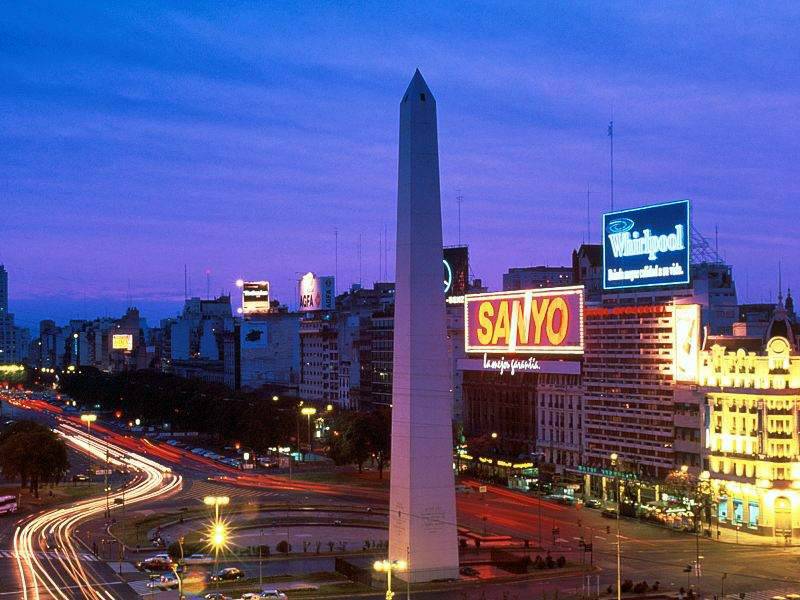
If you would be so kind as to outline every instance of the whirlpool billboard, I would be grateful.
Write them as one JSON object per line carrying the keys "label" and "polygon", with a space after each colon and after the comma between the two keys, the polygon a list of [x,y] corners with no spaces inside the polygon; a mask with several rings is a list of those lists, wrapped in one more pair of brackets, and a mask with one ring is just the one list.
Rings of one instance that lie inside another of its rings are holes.
{"label": "whirlpool billboard", "polygon": [[690,279],[690,235],[689,200],[673,202],[611,212],[603,215],[603,287],[607,290],[669,285],[688,284]]}

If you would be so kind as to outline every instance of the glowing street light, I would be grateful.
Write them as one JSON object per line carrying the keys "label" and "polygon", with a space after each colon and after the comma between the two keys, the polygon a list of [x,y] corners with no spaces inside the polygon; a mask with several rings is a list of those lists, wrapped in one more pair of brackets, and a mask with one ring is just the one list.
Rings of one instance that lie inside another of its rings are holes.
{"label": "glowing street light", "polygon": [[616,522],[616,551],[617,573],[617,600],[621,600],[621,548],[620,525],[620,502],[621,498],[619,480],[616,473],[616,469],[618,468],[618,454],[614,452],[610,454],[611,465],[614,469],[614,479],[616,490],[617,499]]}
{"label": "glowing street light", "polygon": [[214,570],[217,571],[218,563],[218,556],[221,550],[224,550],[227,544],[228,533],[226,523],[220,520],[219,515],[219,507],[228,505],[230,501],[229,496],[206,496],[203,503],[207,506],[213,506],[215,510],[215,518],[211,525],[208,536],[209,544],[214,550],[215,562]]}
{"label": "glowing street light", "polygon": [[493,439],[497,439],[498,438],[498,434],[496,432],[492,432],[491,434],[491,438]]}
{"label": "glowing street light", "polygon": [[236,287],[241,288],[242,288],[244,284],[244,280],[240,278],[235,281],[235,283]]}
{"label": "glowing street light", "polygon": [[377,572],[387,572],[387,591],[385,596],[386,600],[392,600],[394,596],[394,592],[391,591],[392,572],[396,571],[401,572],[406,570],[408,566],[406,560],[389,560],[386,559],[375,561],[372,568]]}
{"label": "glowing street light", "polygon": [[311,417],[317,413],[317,409],[313,407],[303,407],[300,412],[303,415],[307,416],[308,422],[308,431],[309,449],[309,453],[311,453],[312,449],[311,420]]}

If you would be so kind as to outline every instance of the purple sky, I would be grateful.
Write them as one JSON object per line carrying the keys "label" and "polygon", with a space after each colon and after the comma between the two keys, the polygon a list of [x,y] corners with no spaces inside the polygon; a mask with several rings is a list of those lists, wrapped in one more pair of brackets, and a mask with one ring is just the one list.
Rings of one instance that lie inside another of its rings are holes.
{"label": "purple sky", "polygon": [[607,123],[614,116],[617,207],[691,197],[695,224],[712,241],[718,224],[720,252],[734,265],[741,299],[759,301],[775,295],[778,259],[783,259],[784,282],[800,287],[800,269],[795,250],[800,232],[798,165],[800,138],[800,9],[793,4],[642,3],[407,3],[347,3],[213,3],[137,4],[138,9],[87,3],[8,5],[0,25],[0,199],[0,260],[10,272],[11,310],[25,326],[45,317],[63,319],[122,313],[129,295],[151,321],[178,312],[183,296],[183,264],[188,264],[194,294],[205,294],[205,270],[210,269],[212,291],[231,290],[237,277],[270,279],[276,297],[292,302],[298,272],[334,273],[334,227],[339,231],[339,290],[358,280],[358,237],[363,239],[362,281],[368,285],[379,276],[379,238],[385,223],[390,237],[389,274],[392,278],[399,100],[415,68],[420,67],[438,102],[445,243],[457,243],[457,190],[463,194],[462,240],[469,243],[473,274],[497,289],[508,266],[568,263],[571,250],[586,239],[586,188],[591,187],[592,241],[599,241],[599,213],[610,205]]}

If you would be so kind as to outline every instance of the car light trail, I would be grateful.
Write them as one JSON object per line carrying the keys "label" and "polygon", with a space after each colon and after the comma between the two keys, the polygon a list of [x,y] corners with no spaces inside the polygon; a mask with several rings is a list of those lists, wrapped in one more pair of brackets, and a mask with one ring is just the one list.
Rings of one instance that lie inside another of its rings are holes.
{"label": "car light trail", "polygon": [[[86,500],[65,508],[59,508],[39,513],[15,529],[13,544],[21,585],[22,598],[36,600],[45,597],[68,600],[72,597],[64,590],[77,589],[83,598],[99,600],[114,599],[113,593],[107,589],[111,584],[99,581],[86,569],[72,535],[77,524],[105,512],[107,504],[104,496]],[[124,488],[109,495],[108,501],[113,503],[116,498],[122,498],[126,504],[141,503],[181,489],[182,478],[157,462],[91,436],[69,423],[61,422],[56,430],[66,443],[83,453],[108,462],[109,468],[118,467],[130,469],[137,474]],[[48,537],[55,539],[61,551],[57,559],[45,559],[37,552]]]}

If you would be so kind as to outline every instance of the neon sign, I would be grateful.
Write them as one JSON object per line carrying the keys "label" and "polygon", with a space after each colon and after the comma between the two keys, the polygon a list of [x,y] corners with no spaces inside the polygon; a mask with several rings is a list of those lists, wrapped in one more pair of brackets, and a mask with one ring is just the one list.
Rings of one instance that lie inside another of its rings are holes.
{"label": "neon sign", "polygon": [[684,284],[689,282],[690,239],[689,200],[646,206],[603,214],[603,286],[605,290],[666,285]]}
{"label": "neon sign", "polygon": [[465,349],[466,353],[513,354],[583,354],[583,286],[564,287],[481,294],[472,294],[465,296]]}

